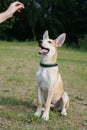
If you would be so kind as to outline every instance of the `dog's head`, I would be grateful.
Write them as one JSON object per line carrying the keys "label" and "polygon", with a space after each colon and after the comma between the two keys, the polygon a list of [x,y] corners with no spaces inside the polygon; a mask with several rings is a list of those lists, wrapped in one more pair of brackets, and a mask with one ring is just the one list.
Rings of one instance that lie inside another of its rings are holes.
{"label": "dog's head", "polygon": [[60,35],[54,40],[49,38],[48,31],[44,31],[46,32],[43,34],[43,39],[39,41],[39,46],[41,49],[39,52],[39,54],[46,56],[47,54],[47,56],[50,55],[50,56],[54,55],[54,54],[57,50],[60,46],[61,47],[65,40],[66,36],[66,35],[67,34],[63,33]]}

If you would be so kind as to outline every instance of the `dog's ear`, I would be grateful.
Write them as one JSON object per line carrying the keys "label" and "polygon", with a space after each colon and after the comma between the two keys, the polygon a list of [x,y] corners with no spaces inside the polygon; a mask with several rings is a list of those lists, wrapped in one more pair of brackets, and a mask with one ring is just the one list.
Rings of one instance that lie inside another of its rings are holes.
{"label": "dog's ear", "polygon": [[48,31],[46,30],[43,35],[43,41],[45,39],[49,39]]}
{"label": "dog's ear", "polygon": [[65,40],[66,36],[66,35],[67,34],[63,33],[57,37],[56,41],[56,45],[60,47],[62,46]]}

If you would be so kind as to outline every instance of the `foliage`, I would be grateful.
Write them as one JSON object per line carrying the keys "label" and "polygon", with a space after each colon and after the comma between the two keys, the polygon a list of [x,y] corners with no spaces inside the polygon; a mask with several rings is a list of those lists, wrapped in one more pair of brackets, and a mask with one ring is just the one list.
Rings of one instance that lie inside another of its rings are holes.
{"label": "foliage", "polygon": [[[25,9],[20,12],[22,13],[15,13],[14,17],[0,25],[0,39],[5,38],[3,39],[7,39],[28,40],[26,39],[30,40],[34,39],[35,40],[41,38],[41,37],[43,33],[46,29],[49,30],[50,34],[54,38],[56,38],[60,33],[65,32],[66,32],[67,36],[67,43],[66,41],[67,46],[73,46],[73,43],[77,44],[74,46],[78,47],[78,39],[84,36],[87,32],[87,1],[85,0],[62,0],[44,0],[44,2],[41,0],[29,0],[23,1],[25,0],[20,0],[20,2],[24,3],[25,7]],[[0,12],[4,11],[8,7],[11,2],[16,1],[14,0],[1,0],[0,5]]]}
{"label": "foliage", "polygon": [[87,51],[87,35],[84,35],[86,36],[82,39],[78,39],[78,42],[81,50],[86,51]]}

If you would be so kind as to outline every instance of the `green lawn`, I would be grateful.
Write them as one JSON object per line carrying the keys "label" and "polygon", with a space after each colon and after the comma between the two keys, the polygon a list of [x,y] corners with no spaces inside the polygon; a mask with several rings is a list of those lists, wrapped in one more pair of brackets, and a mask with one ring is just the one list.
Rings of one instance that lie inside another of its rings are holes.
{"label": "green lawn", "polygon": [[50,118],[48,122],[46,122],[41,119],[34,116],[34,113],[36,109],[34,102],[35,99],[37,94],[36,91],[36,73],[40,59],[40,57],[37,53],[39,49],[37,45],[32,42],[31,43],[25,42],[27,43],[11,42],[0,42],[0,130],[86,130],[87,128],[87,52],[82,52],[70,49],[66,49],[62,48],[59,50],[58,57],[58,62],[61,74],[64,82],[65,88],[65,89],[68,93],[70,98],[70,106],[69,108],[67,117],[60,116],[60,114],[56,111],[50,111]]}

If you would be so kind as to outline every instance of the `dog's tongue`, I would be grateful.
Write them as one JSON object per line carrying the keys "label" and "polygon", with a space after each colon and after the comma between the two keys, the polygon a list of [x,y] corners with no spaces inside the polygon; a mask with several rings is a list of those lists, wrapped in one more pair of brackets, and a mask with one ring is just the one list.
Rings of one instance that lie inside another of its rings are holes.
{"label": "dog's tongue", "polygon": [[39,52],[39,54],[44,54],[48,53],[48,50],[46,49],[41,49]]}

